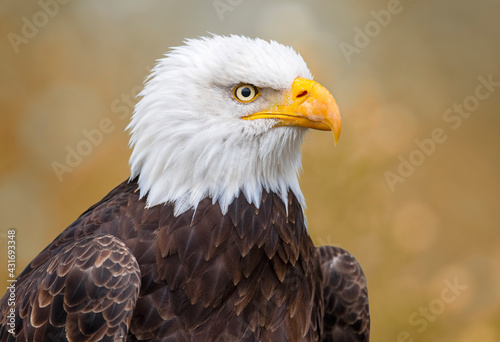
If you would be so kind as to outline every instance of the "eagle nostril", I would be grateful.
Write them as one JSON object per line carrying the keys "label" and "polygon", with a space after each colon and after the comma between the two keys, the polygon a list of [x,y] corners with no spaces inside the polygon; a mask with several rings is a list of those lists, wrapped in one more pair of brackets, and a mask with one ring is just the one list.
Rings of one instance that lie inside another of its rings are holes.
{"label": "eagle nostril", "polygon": [[296,98],[300,98],[306,96],[308,94],[307,90],[305,90],[301,92],[296,96]]}

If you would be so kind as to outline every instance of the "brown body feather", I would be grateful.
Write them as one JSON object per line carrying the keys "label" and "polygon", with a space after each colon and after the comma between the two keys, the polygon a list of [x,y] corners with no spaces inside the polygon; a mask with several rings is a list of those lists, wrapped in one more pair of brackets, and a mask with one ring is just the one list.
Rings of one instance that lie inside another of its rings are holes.
{"label": "brown body feather", "polygon": [[195,211],[191,210],[175,217],[171,205],[162,205],[146,208],[145,198],[140,200],[136,180],[122,183],[99,202],[86,211],[29,264],[19,276],[16,283],[15,334],[9,333],[7,295],[0,300],[0,341],[296,341],[368,341],[369,321],[366,282],[360,267],[349,253],[334,247],[315,248],[307,232],[301,206],[291,192],[288,198],[288,209],[278,196],[272,193],[264,193],[258,209],[241,196],[233,201],[226,215],[221,214],[220,206],[209,198],[202,200]]}

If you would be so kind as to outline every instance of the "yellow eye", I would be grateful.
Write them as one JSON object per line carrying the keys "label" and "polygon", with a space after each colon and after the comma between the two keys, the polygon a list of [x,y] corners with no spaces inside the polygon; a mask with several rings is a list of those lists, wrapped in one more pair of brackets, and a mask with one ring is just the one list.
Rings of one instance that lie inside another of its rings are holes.
{"label": "yellow eye", "polygon": [[253,101],[260,93],[258,88],[250,84],[241,84],[236,87],[233,91],[233,97],[237,100],[241,102],[247,103]]}

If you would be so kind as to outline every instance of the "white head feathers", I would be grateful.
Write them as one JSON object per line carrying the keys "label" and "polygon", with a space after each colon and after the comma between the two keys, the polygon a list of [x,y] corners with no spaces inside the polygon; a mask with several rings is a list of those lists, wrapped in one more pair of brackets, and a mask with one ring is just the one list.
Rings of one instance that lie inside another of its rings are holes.
{"label": "white head feathers", "polygon": [[[184,46],[174,48],[164,58],[159,60],[147,82],[128,128],[131,133],[130,145],[134,148],[130,159],[132,179],[138,176],[141,197],[146,196],[149,206],[165,203],[175,204],[176,215],[194,207],[204,198],[210,197],[214,203],[218,201],[224,214],[230,204],[241,192],[249,202],[259,206],[263,189],[280,194],[285,203],[289,189],[303,204],[303,198],[298,181],[298,173],[301,167],[301,143],[306,129],[299,127],[273,127],[275,123],[272,119],[256,120],[242,120],[243,116],[256,112],[283,96],[296,77],[313,78],[301,56],[292,49],[275,42],[236,36],[215,36],[208,38],[188,40]],[[232,97],[233,88],[242,83],[253,84],[261,89],[262,95],[250,103],[241,103]]]}

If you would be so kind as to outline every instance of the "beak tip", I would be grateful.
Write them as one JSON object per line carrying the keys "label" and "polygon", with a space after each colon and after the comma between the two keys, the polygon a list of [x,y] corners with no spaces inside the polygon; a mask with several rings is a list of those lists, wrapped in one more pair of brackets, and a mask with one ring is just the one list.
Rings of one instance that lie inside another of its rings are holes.
{"label": "beak tip", "polygon": [[331,128],[334,136],[334,147],[336,146],[340,137],[341,131],[340,121],[336,121],[332,126]]}

